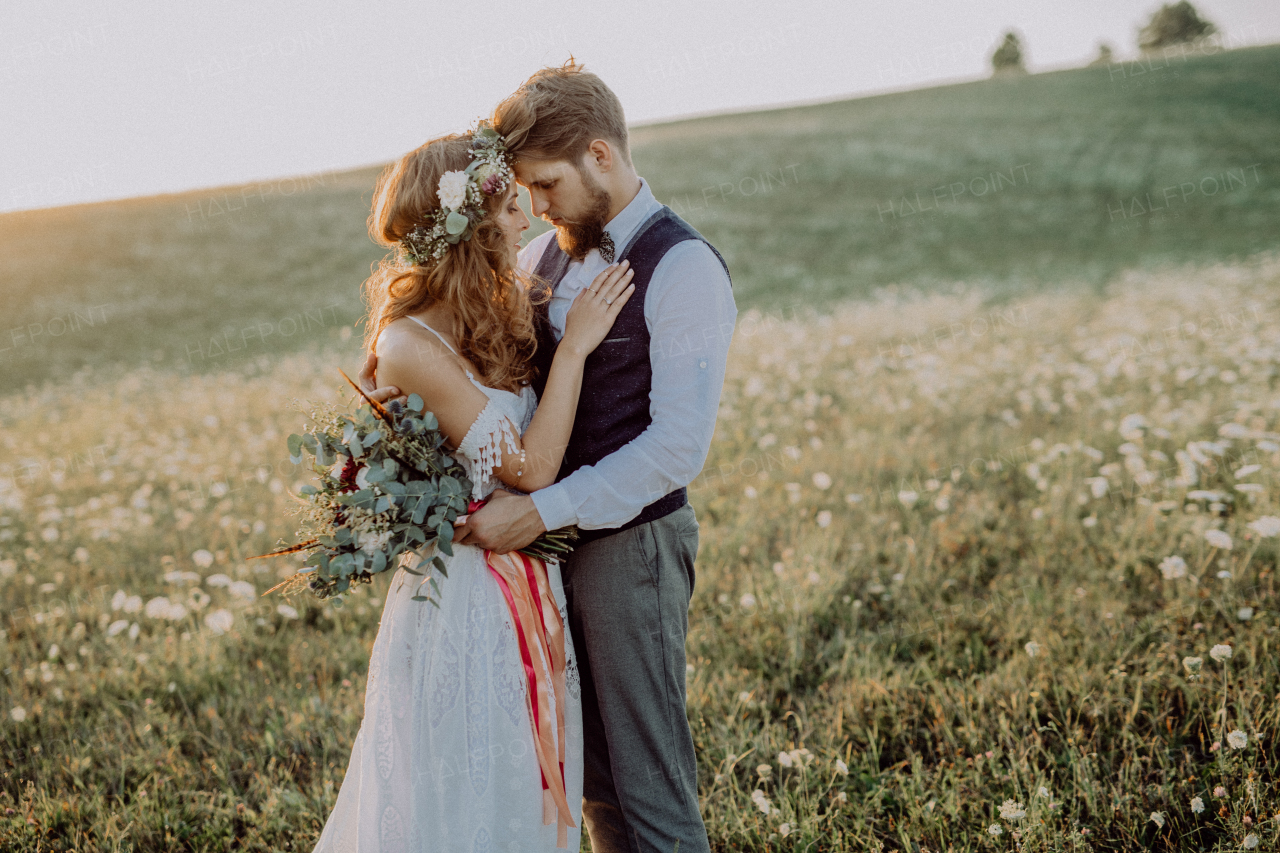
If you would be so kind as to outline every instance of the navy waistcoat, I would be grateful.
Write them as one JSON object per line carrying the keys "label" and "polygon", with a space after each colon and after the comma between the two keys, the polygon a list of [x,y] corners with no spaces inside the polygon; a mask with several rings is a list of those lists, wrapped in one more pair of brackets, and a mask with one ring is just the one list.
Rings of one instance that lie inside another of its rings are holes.
{"label": "navy waistcoat", "polygon": [[[653,374],[650,356],[650,336],[644,314],[645,298],[654,270],[671,247],[688,240],[701,240],[715,253],[728,274],[728,268],[718,251],[685,221],[664,204],[640,229],[616,260],[630,260],[635,290],[621,311],[605,340],[585,360],[583,383],[569,443],[556,482],[584,466],[593,465],[639,436],[651,424],[650,395]],[[533,361],[538,371],[532,385],[541,399],[557,344],[549,319],[546,301],[535,307],[537,347]],[[687,503],[686,489],[681,488],[655,500],[630,521],[617,528],[580,531],[584,542],[660,518]],[[571,259],[552,238],[534,272],[554,289],[566,273]]]}

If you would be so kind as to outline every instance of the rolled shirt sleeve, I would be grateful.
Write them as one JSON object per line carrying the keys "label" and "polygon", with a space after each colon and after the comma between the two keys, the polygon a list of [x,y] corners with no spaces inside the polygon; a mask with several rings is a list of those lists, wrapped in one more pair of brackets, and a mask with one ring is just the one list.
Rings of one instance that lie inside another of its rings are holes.
{"label": "rolled shirt sleeve", "polygon": [[714,252],[699,240],[688,240],[673,247],[657,265],[646,294],[645,316],[651,340],[650,357],[653,373],[650,401],[651,424],[636,438],[596,464],[579,469],[558,483],[531,494],[545,527],[550,530],[575,523],[584,529],[614,528],[631,520],[650,504],[693,481],[704,466],[712,440],[737,312],[728,276]]}

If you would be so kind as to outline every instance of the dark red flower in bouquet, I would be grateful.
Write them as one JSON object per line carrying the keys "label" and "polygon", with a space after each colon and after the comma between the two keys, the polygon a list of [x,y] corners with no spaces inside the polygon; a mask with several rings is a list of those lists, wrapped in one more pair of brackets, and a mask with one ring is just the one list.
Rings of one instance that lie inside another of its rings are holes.
{"label": "dark red flower in bouquet", "polygon": [[341,487],[341,491],[348,492],[357,490],[356,478],[362,465],[353,457],[349,457],[340,475],[339,480]]}

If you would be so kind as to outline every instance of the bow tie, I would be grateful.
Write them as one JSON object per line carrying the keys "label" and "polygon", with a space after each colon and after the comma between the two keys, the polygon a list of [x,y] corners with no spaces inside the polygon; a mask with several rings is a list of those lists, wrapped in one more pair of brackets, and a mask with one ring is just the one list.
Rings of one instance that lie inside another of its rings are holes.
{"label": "bow tie", "polygon": [[615,244],[607,231],[602,233],[601,239],[598,248],[601,256],[606,263],[613,263],[615,255]]}

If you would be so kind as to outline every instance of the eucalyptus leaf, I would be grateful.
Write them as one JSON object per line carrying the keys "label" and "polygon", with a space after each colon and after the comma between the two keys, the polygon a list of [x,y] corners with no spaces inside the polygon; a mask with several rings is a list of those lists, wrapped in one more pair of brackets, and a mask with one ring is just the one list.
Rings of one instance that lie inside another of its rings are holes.
{"label": "eucalyptus leaf", "polygon": [[456,211],[450,211],[445,220],[445,225],[446,235],[453,236],[461,235],[468,227],[470,223],[466,216]]}

